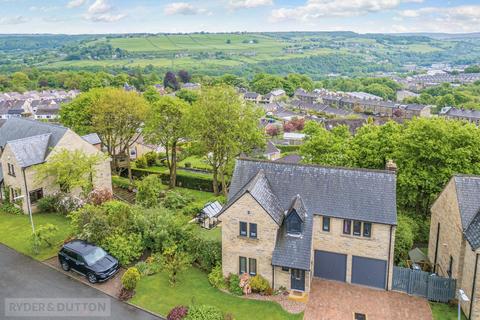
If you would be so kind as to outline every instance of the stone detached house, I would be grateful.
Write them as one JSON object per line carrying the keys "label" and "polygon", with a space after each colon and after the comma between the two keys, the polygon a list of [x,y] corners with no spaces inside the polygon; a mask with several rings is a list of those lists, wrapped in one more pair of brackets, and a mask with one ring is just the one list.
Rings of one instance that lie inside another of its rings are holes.
{"label": "stone detached house", "polygon": [[462,309],[470,320],[480,319],[480,271],[478,267],[480,250],[480,176],[456,175],[451,179],[432,206],[431,211],[431,221],[428,253],[429,259],[434,265],[434,271],[442,276],[451,277],[457,280],[457,289],[463,289],[471,301],[462,303]]}
{"label": "stone detached house", "polygon": [[[93,145],[86,140],[67,128],[42,122],[20,118],[13,118],[6,121],[0,128],[0,188],[3,195],[3,188],[8,188],[11,198],[18,197],[24,195],[21,207],[27,213],[29,205],[35,213],[37,201],[46,195],[58,192],[60,186],[54,184],[50,179],[39,181],[36,174],[36,166],[49,160],[50,156],[63,149],[72,150],[81,150],[86,154],[92,155],[101,152],[98,146]],[[106,159],[95,167],[95,174],[93,180],[94,188],[112,190],[110,160]]]}
{"label": "stone detached house", "polygon": [[312,278],[317,277],[385,289],[391,289],[394,240],[396,221],[396,175],[393,171],[338,168],[244,159],[239,159],[236,163],[227,204],[217,216],[222,224],[222,266],[224,275],[248,273],[252,275],[258,274],[267,279],[274,288],[284,287],[290,290],[309,292]]}

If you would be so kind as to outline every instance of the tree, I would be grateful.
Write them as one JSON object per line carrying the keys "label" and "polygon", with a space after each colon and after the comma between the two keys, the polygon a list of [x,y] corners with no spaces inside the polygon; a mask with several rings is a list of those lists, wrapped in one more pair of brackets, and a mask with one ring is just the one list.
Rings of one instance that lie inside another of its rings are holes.
{"label": "tree", "polygon": [[[100,89],[95,89],[83,94],[78,99],[74,99],[69,109],[61,114],[61,122],[67,125],[73,124],[73,128],[77,128],[91,132],[96,132],[99,136],[102,142],[106,147],[109,154],[113,159],[113,166],[114,170],[118,170],[118,160],[122,157],[126,158],[129,177],[131,181],[131,172],[129,151],[131,146],[138,138],[138,131],[145,119],[148,108],[147,103],[143,97],[134,92],[127,92],[122,89],[116,88],[104,88]],[[75,106],[81,106],[80,111],[77,115],[75,111]]]}
{"label": "tree", "polygon": [[264,136],[259,126],[261,113],[259,109],[241,99],[233,87],[219,85],[202,89],[199,99],[195,102],[189,116],[189,121],[192,131],[192,136],[195,141],[200,154],[205,155],[213,170],[213,187],[215,194],[219,195],[219,179],[221,180],[223,191],[227,195],[226,179],[225,175],[229,162],[242,152],[249,152],[256,147],[264,145]]}
{"label": "tree", "polygon": [[148,102],[151,104],[159,100],[161,96],[155,87],[151,86],[150,86],[144,91],[143,96],[147,102]]}
{"label": "tree", "polygon": [[177,74],[180,79],[181,82],[186,83],[190,82],[191,80],[191,75],[187,72],[189,71],[183,70],[179,70]]}
{"label": "tree", "polygon": [[281,132],[281,127],[278,125],[272,124],[268,124],[265,129],[266,134],[267,134],[272,137],[278,136]]}
{"label": "tree", "polygon": [[59,185],[61,192],[68,193],[77,188],[81,188],[86,196],[93,188],[93,179],[95,178],[96,172],[95,166],[105,159],[104,155],[99,153],[91,155],[88,155],[79,149],[71,151],[66,149],[62,149],[50,155],[48,160],[36,168],[37,172],[36,181],[41,181],[47,179],[53,179],[54,183]]}
{"label": "tree", "polygon": [[181,88],[174,73],[170,71],[169,71],[165,74],[164,81],[164,87],[166,88],[170,88],[176,91]]}
{"label": "tree", "polygon": [[178,145],[182,138],[187,136],[189,126],[186,115],[189,109],[189,105],[181,99],[174,97],[164,96],[152,105],[145,122],[144,133],[146,140],[154,144],[159,144],[165,147],[166,153],[166,161],[170,176],[170,187],[174,188],[176,184],[177,152]]}
{"label": "tree", "polygon": [[170,286],[175,286],[177,279],[177,274],[186,269],[190,265],[192,261],[192,257],[188,253],[184,251],[179,249],[176,245],[172,245],[165,248],[163,252],[162,251],[162,256],[161,260],[163,269],[167,272],[169,280]]}
{"label": "tree", "polygon": [[141,206],[150,208],[157,207],[160,203],[160,196],[163,189],[161,181],[159,175],[149,175],[137,183],[136,203],[141,205]]}
{"label": "tree", "polygon": [[191,104],[195,102],[198,98],[198,93],[192,90],[180,89],[182,90],[177,91],[175,95],[177,97]]}

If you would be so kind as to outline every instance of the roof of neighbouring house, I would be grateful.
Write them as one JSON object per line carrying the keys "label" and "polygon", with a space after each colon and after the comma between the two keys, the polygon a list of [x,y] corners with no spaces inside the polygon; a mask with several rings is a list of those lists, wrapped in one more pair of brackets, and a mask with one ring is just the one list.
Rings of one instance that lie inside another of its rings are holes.
{"label": "roof of neighbouring house", "polygon": [[271,154],[280,153],[281,151],[269,140],[268,142],[267,140],[267,145],[266,147],[265,154]]}
{"label": "roof of neighbouring house", "polygon": [[[8,142],[20,163],[27,166],[42,162],[49,153],[52,148],[56,146],[68,129],[60,126],[32,120],[20,118],[10,118],[0,128],[0,147],[4,148]],[[43,157],[41,161],[39,159]]]}
{"label": "roof of neighbouring house", "polygon": [[93,145],[101,144],[101,140],[97,133],[92,133],[82,136],[82,140],[83,139],[89,143]]}
{"label": "roof of neighbouring house", "polygon": [[454,179],[462,226],[465,237],[474,250],[480,248],[480,201],[479,197],[480,191],[480,176],[462,175],[455,175]]}
{"label": "roof of neighbouring house", "polygon": [[300,155],[296,154],[290,154],[275,160],[275,162],[279,162],[290,163],[295,164],[301,162],[302,158]]}

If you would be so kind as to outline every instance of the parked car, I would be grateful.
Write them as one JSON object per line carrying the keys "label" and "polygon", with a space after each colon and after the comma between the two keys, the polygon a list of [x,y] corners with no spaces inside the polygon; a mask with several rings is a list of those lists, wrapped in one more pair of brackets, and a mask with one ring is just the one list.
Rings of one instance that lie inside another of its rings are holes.
{"label": "parked car", "polygon": [[115,275],[119,270],[119,265],[118,260],[113,257],[100,247],[94,245],[82,240],[73,240],[63,245],[58,254],[58,258],[62,268],[65,272],[71,270],[86,276],[86,277],[90,283],[102,282],[106,281]]}

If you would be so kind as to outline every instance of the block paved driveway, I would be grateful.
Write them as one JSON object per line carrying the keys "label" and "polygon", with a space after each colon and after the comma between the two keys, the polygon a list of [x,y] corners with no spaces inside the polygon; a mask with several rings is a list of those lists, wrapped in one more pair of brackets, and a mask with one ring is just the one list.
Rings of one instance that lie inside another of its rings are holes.
{"label": "block paved driveway", "polygon": [[[109,296],[54,269],[19,253],[1,244],[0,245],[0,319],[20,319],[25,320],[33,317],[5,317],[5,304],[4,299],[9,298],[97,298],[110,299],[111,309],[111,316],[107,317],[94,317],[86,315],[79,317],[50,317],[56,320],[70,319],[87,320],[85,319],[102,320],[155,320],[162,319],[149,313],[137,308],[114,299]],[[43,317],[39,319],[48,319],[48,317]]]}
{"label": "block paved driveway", "polygon": [[353,320],[355,312],[366,314],[368,320],[432,320],[432,315],[430,307],[426,299],[418,297],[414,297],[398,292],[378,290],[365,287],[327,280],[315,279],[312,282],[311,290],[305,313],[304,320]]}

